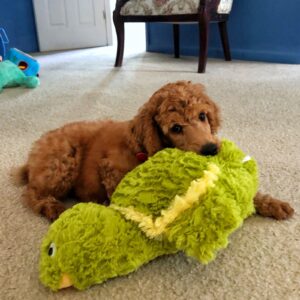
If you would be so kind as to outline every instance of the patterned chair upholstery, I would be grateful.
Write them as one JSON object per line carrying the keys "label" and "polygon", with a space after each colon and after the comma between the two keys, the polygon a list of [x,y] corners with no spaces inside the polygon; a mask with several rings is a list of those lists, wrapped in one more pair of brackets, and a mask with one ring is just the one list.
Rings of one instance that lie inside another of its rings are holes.
{"label": "patterned chair upholstery", "polygon": [[199,54],[198,73],[204,73],[206,68],[208,44],[209,26],[210,22],[218,22],[225,60],[231,60],[227,29],[227,22],[232,6],[233,0],[117,0],[115,9],[113,13],[113,18],[118,40],[118,45],[115,66],[119,68],[122,64],[124,51],[124,22],[169,22],[173,23],[174,53],[177,59],[179,56],[179,27],[180,23],[191,22],[197,22],[199,25]]}

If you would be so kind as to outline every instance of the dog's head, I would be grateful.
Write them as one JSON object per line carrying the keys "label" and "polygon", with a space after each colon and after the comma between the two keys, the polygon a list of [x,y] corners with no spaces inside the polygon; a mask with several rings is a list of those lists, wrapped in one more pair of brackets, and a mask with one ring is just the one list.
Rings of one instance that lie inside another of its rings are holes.
{"label": "dog's head", "polygon": [[179,81],[175,83],[170,83],[164,86],[153,94],[149,101],[141,108],[138,114],[133,121],[133,131],[137,138],[140,144],[144,146],[149,155],[152,155],[158,151],[166,147],[175,147],[182,150],[195,152],[204,155],[214,155],[218,152],[220,145],[219,139],[215,136],[220,125],[220,121],[219,110],[217,106],[205,93],[204,88],[201,84],[194,84],[189,81]]}

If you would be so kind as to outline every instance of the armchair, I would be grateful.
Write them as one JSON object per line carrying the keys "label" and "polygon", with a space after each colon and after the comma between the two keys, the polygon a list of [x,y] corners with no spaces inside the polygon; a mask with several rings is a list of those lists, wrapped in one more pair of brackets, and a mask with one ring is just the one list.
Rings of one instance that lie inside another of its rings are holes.
{"label": "armchair", "polygon": [[231,58],[227,30],[227,22],[229,14],[231,10],[233,0],[117,0],[115,9],[113,13],[113,19],[117,36],[117,52],[116,56],[115,67],[121,67],[123,59],[124,49],[124,36],[125,32],[124,27],[124,22],[166,22],[173,23],[173,29],[174,51],[175,57],[179,58],[180,54],[179,39],[180,31],[179,27],[180,23],[187,23],[196,22],[199,26],[199,46],[198,73],[204,73],[206,68],[208,46],[209,26],[209,22],[217,22],[218,24],[225,60],[230,62]]}

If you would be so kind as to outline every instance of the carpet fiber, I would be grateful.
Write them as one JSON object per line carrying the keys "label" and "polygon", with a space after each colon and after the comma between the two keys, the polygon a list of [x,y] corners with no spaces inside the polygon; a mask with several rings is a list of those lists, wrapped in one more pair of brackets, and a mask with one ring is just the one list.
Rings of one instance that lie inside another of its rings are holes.
{"label": "carpet fiber", "polygon": [[[0,95],[0,135],[1,139],[0,158],[0,260],[0,299],[9,299],[167,299],[300,299],[300,225],[299,221],[300,175],[300,66],[235,61],[209,60],[206,74],[196,74],[197,59],[187,57],[176,60],[166,55],[144,53],[137,55],[125,55],[124,66],[119,69],[113,68],[114,52],[113,48],[101,48],[49,54],[37,56],[42,68],[40,74],[41,86],[33,90],[20,88],[5,89]],[[240,229],[232,235],[228,248],[220,252],[215,261],[204,266],[180,254],[156,259],[128,276],[111,280],[82,292],[70,288],[54,294],[42,286],[38,279],[39,246],[49,226],[47,220],[34,214],[20,203],[22,188],[15,187],[10,180],[9,173],[11,167],[24,163],[32,142],[44,132],[75,120],[102,119],[112,118],[122,120],[131,118],[150,95],[165,83],[183,79],[203,83],[207,88],[208,93],[221,107],[223,122],[220,136],[232,139],[246,152],[257,159],[260,167],[261,191],[289,201],[296,211],[292,219],[281,222],[257,216],[250,217]]]}

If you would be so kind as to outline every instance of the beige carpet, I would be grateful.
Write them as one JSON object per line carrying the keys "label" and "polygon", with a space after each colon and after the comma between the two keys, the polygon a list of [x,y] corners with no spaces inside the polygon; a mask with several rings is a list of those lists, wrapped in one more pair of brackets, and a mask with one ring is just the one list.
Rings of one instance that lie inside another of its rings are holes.
{"label": "beige carpet", "polygon": [[[300,204],[300,66],[247,62],[224,62],[220,60],[209,60],[206,74],[196,74],[197,58],[185,58],[175,60],[171,56],[155,54],[125,55],[124,66],[120,69],[113,68],[114,52],[110,47],[44,55],[38,57],[42,67],[40,74],[41,86],[33,90],[19,88],[7,89],[0,95],[0,136],[1,140],[0,155],[0,260],[0,299],[6,299],[152,299],[273,299],[300,299],[300,225],[299,220]],[[100,118],[113,118],[121,120],[130,118],[157,88],[168,82],[184,79],[205,83],[209,94],[221,107],[223,114],[223,128],[220,135],[234,140],[248,153],[258,160],[260,167],[261,190],[289,201],[297,211],[292,220],[280,222],[255,216],[248,219],[242,228],[233,234],[228,248],[220,252],[216,260],[205,267],[181,254],[157,259],[128,276],[111,280],[83,292],[67,289],[55,294],[42,286],[38,279],[38,264],[40,243],[49,226],[47,220],[35,215],[20,203],[22,188],[15,187],[9,180],[8,174],[11,167],[23,163],[32,142],[44,132],[70,121]]]}

